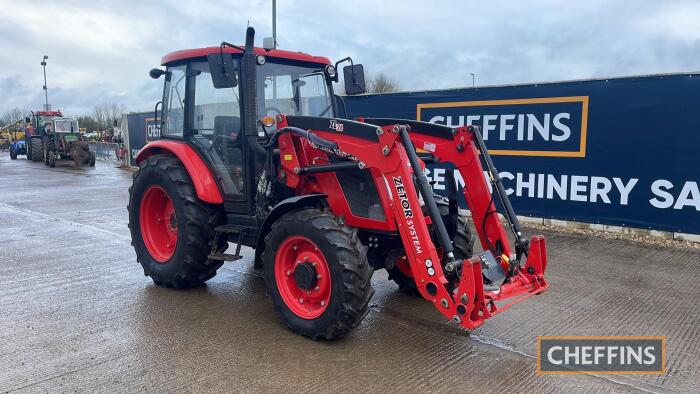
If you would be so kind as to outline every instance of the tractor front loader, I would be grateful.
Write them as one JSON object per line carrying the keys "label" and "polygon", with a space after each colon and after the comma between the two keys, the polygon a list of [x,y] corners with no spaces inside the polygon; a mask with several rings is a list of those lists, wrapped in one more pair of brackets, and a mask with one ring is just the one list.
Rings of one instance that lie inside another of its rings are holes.
{"label": "tractor front loader", "polygon": [[[293,331],[315,339],[332,339],[346,334],[363,320],[373,293],[370,281],[374,269],[385,269],[403,291],[419,295],[435,305],[438,311],[465,329],[473,329],[510,306],[545,290],[546,248],[543,236],[525,238],[477,127],[450,127],[402,119],[361,118],[354,120],[340,119],[331,83],[338,81],[337,65],[348,59],[351,64],[343,69],[346,93],[364,93],[363,67],[348,58],[333,64],[326,58],[268,48],[253,48],[254,29],[248,28],[245,48],[223,42],[220,46],[174,52],[163,57],[164,69],[152,69],[152,78],[166,77],[163,100],[157,104],[155,118],[160,120],[162,140],[149,143],[136,157],[139,167],[130,190],[129,223],[137,259],[156,284],[177,289],[200,285],[213,277],[224,261],[240,259],[241,245],[255,248],[254,267],[261,269],[276,311]],[[459,208],[454,176],[448,176],[448,197],[436,196],[424,174],[425,165],[449,162],[466,182],[462,191],[484,251],[475,255],[468,219]],[[512,247],[496,208],[499,202],[514,241]],[[228,242],[236,243],[235,253],[227,253]]]}

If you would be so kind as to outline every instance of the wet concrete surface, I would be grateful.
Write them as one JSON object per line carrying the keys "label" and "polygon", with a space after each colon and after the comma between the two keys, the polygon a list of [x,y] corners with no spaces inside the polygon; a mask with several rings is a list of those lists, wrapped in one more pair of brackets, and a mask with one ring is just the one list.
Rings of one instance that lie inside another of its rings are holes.
{"label": "wet concrete surface", "polygon": [[[565,233],[546,233],[549,255],[548,276],[552,289],[486,322],[484,326],[470,334],[456,328],[423,300],[400,294],[383,271],[376,272],[373,281],[376,292],[369,315],[353,333],[340,341],[314,342],[285,329],[265,293],[263,280],[252,268],[252,253],[248,250],[243,261],[227,263],[205,287],[181,292],[159,288],[143,275],[130,244],[126,210],[131,174],[100,161],[95,168],[74,169],[68,162],[53,169],[24,160],[10,161],[7,154],[0,155],[0,246],[0,392],[133,391],[334,392],[383,391],[410,392],[697,392],[700,388],[699,276],[699,250],[672,249]],[[536,376],[536,338],[540,335],[663,335],[667,337],[667,373],[663,375],[578,375]]]}

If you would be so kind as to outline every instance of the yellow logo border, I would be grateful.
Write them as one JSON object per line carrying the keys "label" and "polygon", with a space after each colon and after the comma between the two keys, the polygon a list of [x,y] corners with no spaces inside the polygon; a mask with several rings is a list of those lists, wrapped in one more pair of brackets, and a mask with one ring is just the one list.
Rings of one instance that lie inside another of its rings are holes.
{"label": "yellow logo border", "polygon": [[588,115],[589,96],[568,96],[566,97],[551,97],[541,98],[519,99],[490,100],[476,101],[445,102],[439,103],[418,103],[416,109],[416,119],[421,122],[421,111],[425,108],[444,108],[486,106],[534,104],[582,102],[581,131],[579,151],[541,151],[519,150],[489,150],[490,155],[529,156],[554,157],[567,157],[582,158],[586,156],[586,146]]}

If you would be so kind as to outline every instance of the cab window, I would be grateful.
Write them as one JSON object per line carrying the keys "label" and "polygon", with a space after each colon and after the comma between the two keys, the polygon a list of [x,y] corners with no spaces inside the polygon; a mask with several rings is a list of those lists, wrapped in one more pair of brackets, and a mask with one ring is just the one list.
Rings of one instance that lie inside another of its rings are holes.
{"label": "cab window", "polygon": [[181,66],[169,67],[167,71],[165,85],[163,103],[163,129],[161,133],[164,136],[176,136],[183,137],[185,106],[186,64]]}

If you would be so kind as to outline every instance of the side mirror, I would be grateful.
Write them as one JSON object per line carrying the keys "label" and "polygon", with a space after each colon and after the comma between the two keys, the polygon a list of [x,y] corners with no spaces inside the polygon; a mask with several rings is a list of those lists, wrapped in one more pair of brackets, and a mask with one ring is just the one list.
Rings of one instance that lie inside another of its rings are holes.
{"label": "side mirror", "polygon": [[158,68],[154,68],[149,71],[149,76],[154,79],[158,79],[167,72],[164,71],[164,70]]}
{"label": "side mirror", "polygon": [[354,95],[361,94],[366,92],[366,88],[364,70],[363,66],[360,64],[355,64],[353,65],[345,66],[343,69],[345,87],[345,91],[347,95]]}
{"label": "side mirror", "polygon": [[231,88],[237,86],[236,66],[235,66],[232,55],[228,53],[214,53],[207,56],[212,80],[214,87],[218,89],[221,88]]}

